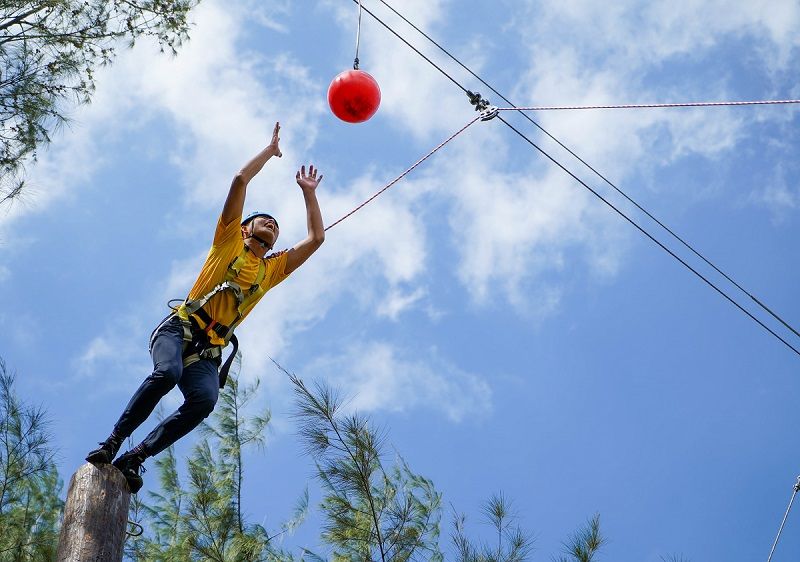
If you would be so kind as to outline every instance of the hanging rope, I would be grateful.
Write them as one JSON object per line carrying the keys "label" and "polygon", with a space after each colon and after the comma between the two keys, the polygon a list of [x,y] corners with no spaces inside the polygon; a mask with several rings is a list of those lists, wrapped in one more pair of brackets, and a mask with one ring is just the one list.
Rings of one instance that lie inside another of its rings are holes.
{"label": "hanging rope", "polygon": [[498,111],[540,111],[563,110],[585,110],[608,109],[627,109],[650,108],[671,108],[694,107],[742,106],[761,105],[796,104],[800,103],[799,99],[789,99],[787,100],[766,100],[744,101],[700,102],[674,103],[646,104],[593,105],[585,106],[548,106],[518,107],[498,108]]}
{"label": "hanging rope", "polygon": [[793,492],[791,496],[790,501],[781,523],[775,540],[773,544],[767,560],[767,562],[771,562],[771,560],[780,538],[787,519],[793,503],[795,497],[800,489],[800,476],[798,476],[795,484],[793,488]]}
{"label": "hanging rope", "polygon": [[[468,90],[451,76],[447,72],[428,57],[377,16],[372,11],[365,7],[363,7],[363,11],[367,13],[375,20],[382,25],[385,29],[391,33],[415,52],[422,58],[446,77],[463,91],[468,93]],[[355,3],[359,4],[361,6],[360,0],[351,0]]]}
{"label": "hanging rope", "polygon": [[[463,63],[427,34],[395,9],[385,0],[378,0],[442,51],[450,58],[512,107],[503,110],[515,110],[566,151],[662,228],[674,238],[746,295],[754,302],[798,337],[800,333],[761,301],[748,291],[665,224],[646,209],[605,176],[578,155],[529,116],[524,110],[532,110],[537,108],[520,108]],[[799,355],[799,351],[756,318],[723,290],[701,275],[655,238],[646,230],[622,211],[615,209],[618,213],[707,283],[738,308]],[[363,8],[368,14],[409,47],[468,95],[481,97],[466,88],[443,69],[367,8]],[[773,101],[745,102],[702,102],[709,104],[763,105],[779,103],[796,103],[800,100],[777,100]],[[680,104],[662,104],[666,107],[680,106]],[[571,175],[576,177],[559,163],[556,163]],[[351,0],[359,5],[360,0]],[[588,188],[585,183],[580,182],[583,186]]]}
{"label": "hanging rope", "polygon": [[358,2],[357,30],[356,42],[354,63],[353,67],[355,71],[359,69],[359,59],[360,37],[361,32],[362,10],[361,0],[357,0]]}
{"label": "hanging rope", "polygon": [[386,191],[434,154],[480,119],[480,116],[477,116],[441,143],[384,187],[351,211],[324,229],[327,231],[348,218]]}

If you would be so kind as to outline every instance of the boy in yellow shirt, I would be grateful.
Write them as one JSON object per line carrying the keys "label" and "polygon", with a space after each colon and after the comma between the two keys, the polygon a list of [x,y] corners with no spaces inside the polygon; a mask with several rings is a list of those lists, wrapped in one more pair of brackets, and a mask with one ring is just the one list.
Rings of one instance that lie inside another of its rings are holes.
{"label": "boy in yellow shirt", "polygon": [[152,412],[162,397],[177,384],[184,397],[184,403],[171,415],[165,419],[138,445],[122,455],[113,463],[125,476],[132,494],[142,487],[141,466],[146,458],[157,454],[191,431],[212,412],[217,400],[219,388],[223,388],[230,361],[220,370],[222,348],[231,340],[236,344],[234,330],[267,291],[282,281],[308,259],[324,242],[325,232],[315,191],[323,177],[313,165],[297,171],[296,180],[303,194],[306,209],[308,236],[290,249],[268,255],[279,236],[278,222],[268,213],[255,212],[242,219],[243,208],[248,184],[270,158],[282,156],[279,146],[280,125],[276,123],[270,144],[258,154],[234,177],[216,228],[212,246],[201,271],[185,302],[161,323],[151,335],[150,348],[154,369],[135,393],[106,440],[87,455],[87,460],[96,464],[107,464],[113,460],[122,443]]}

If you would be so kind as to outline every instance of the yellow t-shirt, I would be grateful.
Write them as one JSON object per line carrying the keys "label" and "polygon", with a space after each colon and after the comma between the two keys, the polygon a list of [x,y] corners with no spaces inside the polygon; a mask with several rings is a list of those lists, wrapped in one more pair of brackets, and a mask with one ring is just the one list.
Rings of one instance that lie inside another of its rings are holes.
{"label": "yellow t-shirt", "polygon": [[[226,226],[219,217],[212,246],[197,279],[188,296],[189,300],[201,298],[210,292],[220,283],[224,281],[229,266],[233,260],[241,254],[244,247],[240,226],[241,217]],[[265,266],[265,274],[260,286],[263,291],[261,295],[284,280],[288,275],[285,270],[288,255],[285,250],[262,259],[247,251],[245,262],[238,274],[232,281],[240,286],[246,293],[255,281],[259,270],[259,262],[263,261]],[[203,308],[219,324],[229,326],[237,318],[237,304],[233,291],[225,290],[216,294]],[[213,345],[224,345],[225,341],[216,334],[213,329],[209,331],[210,341]],[[252,302],[242,313],[242,318],[246,317],[261,297]],[[205,322],[195,316],[200,326],[205,328]]]}

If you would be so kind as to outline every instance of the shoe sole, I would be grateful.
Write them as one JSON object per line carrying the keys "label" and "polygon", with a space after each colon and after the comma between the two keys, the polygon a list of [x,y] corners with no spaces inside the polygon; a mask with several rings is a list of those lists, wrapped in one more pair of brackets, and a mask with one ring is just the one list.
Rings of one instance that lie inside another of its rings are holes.
{"label": "shoe sole", "polygon": [[109,454],[105,451],[100,451],[95,453],[91,453],[86,457],[86,461],[95,464],[110,464],[112,459],[111,459]]}
{"label": "shoe sole", "polygon": [[127,475],[124,475],[129,489],[131,494],[136,494],[143,486],[143,479],[138,476],[135,477]]}

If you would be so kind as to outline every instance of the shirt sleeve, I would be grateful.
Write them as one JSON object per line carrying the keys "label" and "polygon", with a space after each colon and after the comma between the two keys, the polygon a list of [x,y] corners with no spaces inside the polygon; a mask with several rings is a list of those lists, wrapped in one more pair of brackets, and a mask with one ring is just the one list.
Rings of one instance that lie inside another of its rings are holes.
{"label": "shirt sleeve", "polygon": [[288,252],[284,250],[270,256],[266,259],[268,268],[269,288],[271,288],[277,285],[288,277],[290,275],[286,271],[286,265],[288,258]]}
{"label": "shirt sleeve", "polygon": [[226,225],[223,222],[222,216],[220,216],[217,223],[213,243],[214,246],[221,246],[229,243],[232,238],[237,236],[241,236],[241,215]]}

